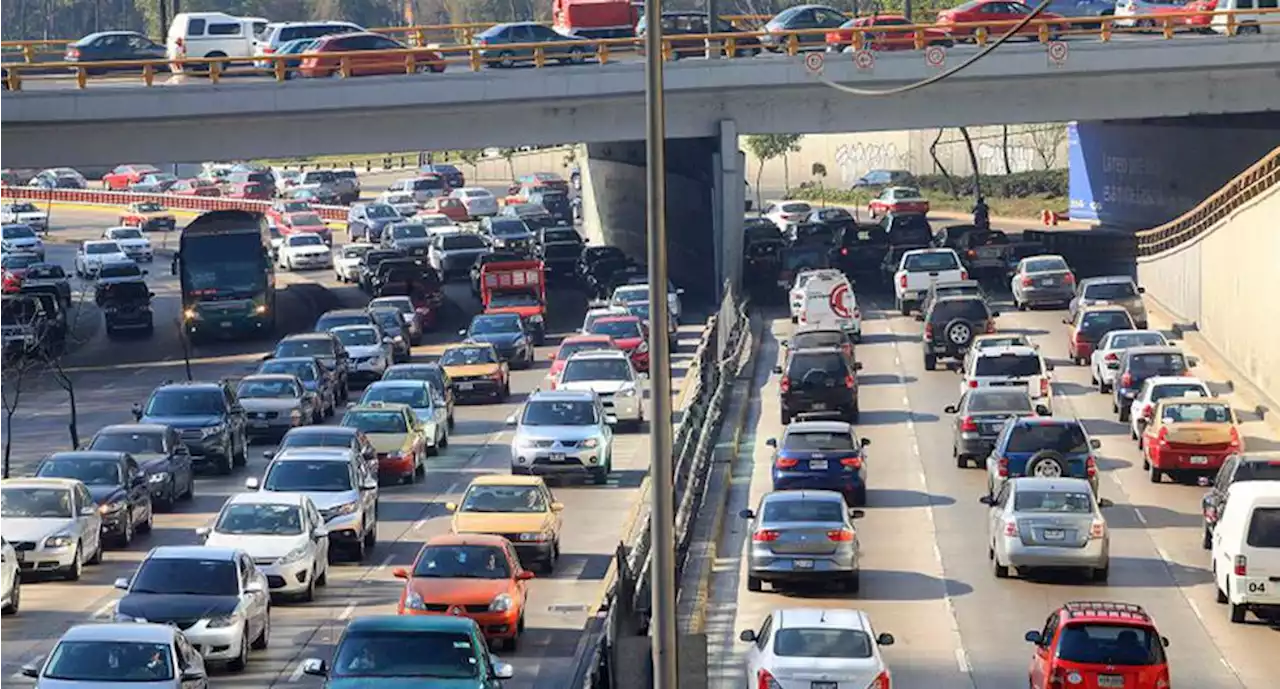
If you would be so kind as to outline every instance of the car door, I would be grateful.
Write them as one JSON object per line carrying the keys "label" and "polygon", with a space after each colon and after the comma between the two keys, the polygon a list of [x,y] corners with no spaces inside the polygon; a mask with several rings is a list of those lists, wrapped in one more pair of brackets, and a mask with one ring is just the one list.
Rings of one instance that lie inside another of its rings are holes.
{"label": "car door", "polygon": [[[370,75],[387,74],[401,74],[405,72],[405,56],[401,54],[372,54],[360,57],[362,64],[362,73]],[[373,51],[400,50],[404,47],[389,38],[378,36],[364,36],[359,38],[361,46],[358,50]]]}
{"label": "car door", "polygon": [[762,622],[756,633],[756,640],[748,650],[745,664],[748,680],[754,686],[759,671],[763,666],[771,635],[772,625],[772,616],[770,613]]}
{"label": "car door", "polygon": [[82,483],[75,486],[76,518],[81,542],[87,544],[92,543],[92,547],[86,546],[86,552],[97,552],[101,547],[101,516],[98,510],[97,505],[86,487]]}
{"label": "car door", "polygon": [[228,423],[231,429],[233,441],[236,436],[243,438],[245,432],[246,418],[244,410],[235,396],[234,392],[229,385],[223,384],[222,391]]}
{"label": "car door", "polygon": [[268,584],[265,576],[255,566],[247,554],[238,553],[236,557],[241,576],[241,594],[242,608],[245,612],[248,622],[250,640],[256,639],[267,624],[267,617],[269,613],[269,597]]}
{"label": "car door", "polygon": [[1005,482],[995,497],[988,511],[988,537],[989,543],[993,545],[996,541],[997,535],[1002,529],[1005,511],[1011,491],[1011,482]]}
{"label": "car door", "polygon": [[327,563],[330,547],[330,542],[327,530],[320,536],[316,537],[317,530],[325,530],[325,521],[310,498],[304,498],[303,510],[305,517],[305,521],[308,525],[308,531],[314,542],[316,563]]}
{"label": "car door", "polygon": [[182,442],[177,431],[171,428],[167,428],[163,437],[163,444],[164,450],[169,457],[169,462],[175,477],[175,483],[179,486],[193,485],[194,481],[192,460],[189,450]]}
{"label": "car door", "polygon": [[1059,613],[1055,612],[1049,615],[1040,633],[1040,641],[1033,646],[1033,658],[1030,670],[1030,686],[1037,689],[1046,686],[1045,682],[1052,662],[1052,656],[1050,652],[1058,626]]}
{"label": "car door", "polygon": [[137,524],[145,522],[151,510],[151,504],[149,488],[146,475],[132,456],[126,455],[121,461],[126,479],[125,488],[128,500],[129,508],[132,514],[133,523]]}
{"label": "car door", "polygon": [[[1225,460],[1214,478],[1212,486],[1203,498],[1202,503],[1206,517],[1211,512],[1214,516],[1214,523],[1220,517],[1225,501],[1226,493],[1230,485],[1240,461],[1240,455],[1231,455]],[[1210,521],[1206,519],[1206,525]]]}

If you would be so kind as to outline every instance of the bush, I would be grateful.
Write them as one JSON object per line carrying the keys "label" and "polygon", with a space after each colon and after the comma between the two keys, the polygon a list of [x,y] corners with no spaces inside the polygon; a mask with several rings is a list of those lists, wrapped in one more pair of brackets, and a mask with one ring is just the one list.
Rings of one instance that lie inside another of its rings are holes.
{"label": "bush", "polygon": [[[1034,171],[1004,175],[983,176],[981,180],[985,197],[992,198],[1024,198],[1034,196],[1068,197],[1068,172],[1065,168],[1060,170]],[[944,194],[950,193],[951,189],[942,175],[923,175],[916,178],[918,185],[922,191]],[[971,198],[974,194],[973,176],[954,177],[956,195]]]}

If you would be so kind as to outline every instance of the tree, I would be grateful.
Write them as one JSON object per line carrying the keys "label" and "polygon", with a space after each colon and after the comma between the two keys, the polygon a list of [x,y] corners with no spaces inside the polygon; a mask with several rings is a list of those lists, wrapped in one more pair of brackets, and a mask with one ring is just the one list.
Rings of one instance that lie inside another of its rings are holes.
{"label": "tree", "polygon": [[3,403],[5,432],[3,452],[3,463],[0,469],[0,477],[9,478],[10,474],[12,442],[14,431],[13,423],[14,417],[19,408],[26,383],[38,366],[38,361],[21,353],[5,353],[5,359],[0,371],[0,399]]}
{"label": "tree", "polygon": [[[781,156],[785,159],[786,153],[799,151],[798,143],[802,136],[798,134],[787,134],[783,135],[749,135],[745,137],[746,148],[755,156],[758,162],[756,190],[757,196],[757,204],[763,206],[761,187],[763,168],[766,162]],[[784,167],[784,187],[789,186],[789,179]]]}
{"label": "tree", "polygon": [[458,156],[461,161],[472,168],[472,178],[478,178],[478,163],[481,158],[482,152],[477,149],[466,149],[458,152]]}
{"label": "tree", "polygon": [[1002,148],[1003,162],[1006,176],[1013,174],[1009,151],[1009,125],[1006,124],[1002,126]]}
{"label": "tree", "polygon": [[64,357],[72,350],[88,342],[88,337],[84,332],[83,326],[88,324],[86,316],[88,310],[85,306],[90,289],[84,288],[77,293],[76,300],[67,307],[65,335],[59,343],[47,342],[38,350],[41,364],[51,373],[54,381],[68,396],[68,414],[67,425],[71,449],[80,449],[80,440],[78,422],[78,408],[75,381],[64,365]]}
{"label": "tree", "polygon": [[954,197],[958,196],[955,183],[950,173],[940,160],[937,154],[937,148],[945,131],[943,128],[939,128],[933,141],[929,148],[930,155],[938,172],[942,175],[948,187],[950,195]]}
{"label": "tree", "polygon": [[1045,170],[1050,170],[1056,167],[1060,149],[1067,136],[1066,126],[1061,124],[1049,124],[1030,128],[1027,134],[1031,146],[1041,161]]}
{"label": "tree", "polygon": [[823,206],[825,207],[825,199],[824,180],[828,173],[824,164],[820,162],[814,162],[811,167],[811,176],[818,178],[819,192],[819,198],[822,199]]}
{"label": "tree", "polygon": [[500,149],[500,156],[507,162],[511,178],[514,180],[516,177],[513,160],[514,156],[518,149],[513,147]]}
{"label": "tree", "polygon": [[981,187],[981,175],[978,161],[971,137],[967,128],[962,126],[959,129],[965,143],[972,168],[974,193],[975,198],[981,198],[983,195]]}

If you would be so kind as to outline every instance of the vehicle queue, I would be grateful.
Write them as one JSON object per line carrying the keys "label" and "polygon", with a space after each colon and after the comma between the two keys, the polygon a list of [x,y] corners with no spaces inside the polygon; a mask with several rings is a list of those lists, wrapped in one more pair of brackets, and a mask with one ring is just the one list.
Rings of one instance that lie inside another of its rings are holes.
{"label": "vehicle queue", "polygon": [[[1070,363],[1089,366],[1097,392],[1111,395],[1117,420],[1129,424],[1152,482],[1171,480],[1211,487],[1204,499],[1204,548],[1210,552],[1218,600],[1237,624],[1250,613],[1273,621],[1280,612],[1280,453],[1248,452],[1232,405],[1191,372],[1198,363],[1149,326],[1139,287],[1128,275],[1078,279],[1066,260],[1039,247],[1018,246],[1001,232],[968,224],[933,230],[921,211],[872,206],[872,224],[860,223],[854,214],[785,200],[746,220],[746,267],[777,274],[794,325],[776,368],[783,435],[769,439],[771,491],[738,516],[747,521],[745,586],[751,592],[821,586],[856,597],[860,589],[860,519],[877,506],[867,497],[874,480],[870,441],[859,433],[858,343],[862,337],[862,315],[853,279],[888,282],[896,311],[920,321],[924,371],[934,371],[943,360],[958,377],[958,397],[944,412],[953,415],[953,457],[956,470],[984,469],[988,488],[976,498],[989,509],[984,526],[991,577],[1035,579],[1064,570],[1105,586],[1110,574],[1109,499],[1100,495],[1099,443],[1082,421],[1056,408],[1051,362],[1025,334],[1001,332],[993,286],[1006,281],[1015,309],[1065,308]],[[1025,634],[1033,647],[1027,681],[1033,689],[1072,686],[1154,689],[1171,687],[1166,638],[1146,610],[1128,602],[1086,600],[1065,603],[1050,615],[1043,629]],[[869,615],[857,609],[780,607],[739,638],[750,645],[743,662],[751,686],[890,687],[892,674],[879,648],[894,643],[893,634],[877,633]],[[922,200],[914,188],[893,188],[879,198]],[[1227,530],[1213,520],[1228,511],[1233,514]]]}
{"label": "vehicle queue", "polygon": [[[331,561],[365,561],[378,544],[379,491],[392,484],[418,482],[431,468],[431,458],[445,451],[463,404],[503,402],[511,393],[510,370],[532,366],[546,333],[547,283],[551,280],[607,297],[607,318],[588,319],[575,343],[553,354],[557,369],[511,418],[511,474],[478,478],[449,509],[453,534],[428,540],[410,566],[394,573],[405,582],[397,611],[405,616],[457,616],[470,621],[461,631],[498,648],[516,649],[523,631],[529,579],[558,565],[563,505],[551,493],[555,482],[580,479],[604,485],[614,467],[614,435],[642,430],[645,418],[648,319],[643,272],[617,252],[591,252],[569,222],[531,214],[496,213],[489,224],[428,224],[434,214],[398,217],[357,237],[355,269],[346,275],[335,261],[304,265],[284,247],[288,238],[313,237],[328,252],[331,239],[289,220],[308,211],[299,201],[281,200],[261,219],[273,240],[274,264],[284,269],[314,268],[354,277],[371,297],[367,308],[332,310],[320,316],[311,332],[284,336],[250,374],[236,380],[170,381],[133,406],[134,423],[104,427],[80,450],[52,454],[39,463],[34,476],[4,481],[5,612],[19,612],[22,584],[39,574],[70,580],[150,531],[154,514],[195,496],[202,472],[226,475],[246,464],[252,443],[277,442],[263,474],[246,479],[244,491],[229,498],[209,526],[197,530],[203,545],[154,547],[131,577],[115,582],[124,593],[113,613],[116,622],[173,623],[179,632],[157,632],[185,681],[206,684],[205,662],[241,671],[268,642],[272,606],[323,596]],[[443,282],[470,278],[484,308],[434,362],[414,360],[412,349],[427,331],[442,328]],[[97,661],[77,671],[112,682],[159,679],[160,667],[118,676],[116,657],[139,649],[135,642],[114,648],[105,642]],[[65,669],[61,644],[82,643],[77,627],[47,656],[23,671],[38,678],[52,678]],[[515,184],[505,211],[537,188],[544,199],[563,192],[549,173]],[[76,268],[87,281],[101,281],[109,266],[138,264],[121,249],[121,258]],[[422,678],[470,670],[445,653],[448,667],[420,669]],[[497,237],[495,222],[521,228],[521,243]],[[352,216],[378,217],[387,204],[354,205]],[[449,239],[475,237],[462,251]],[[681,291],[672,287],[670,297],[678,314]]]}

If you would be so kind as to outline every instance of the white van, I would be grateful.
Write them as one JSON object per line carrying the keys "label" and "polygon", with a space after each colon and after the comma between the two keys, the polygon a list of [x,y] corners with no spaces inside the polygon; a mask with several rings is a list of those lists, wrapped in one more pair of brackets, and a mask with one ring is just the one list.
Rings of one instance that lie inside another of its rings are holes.
{"label": "white van", "polygon": [[1268,15],[1250,11],[1254,10],[1275,10],[1280,7],[1280,0],[1218,0],[1216,7],[1216,12],[1235,12],[1231,15],[1215,14],[1210,21],[1210,26],[1216,33],[1227,34],[1227,25],[1229,16],[1236,24],[1236,33],[1240,35],[1257,34],[1261,33],[1261,22],[1272,20],[1277,16],[1273,13]]}
{"label": "white van", "polygon": [[1212,558],[1218,602],[1229,605],[1231,622],[1244,623],[1246,612],[1280,614],[1280,480],[1236,482],[1228,489],[1226,503],[1212,536]]}
{"label": "white van", "polygon": [[[166,42],[167,56],[171,61],[187,58],[220,57],[250,57],[254,56],[257,34],[265,29],[268,23],[266,19],[250,17],[237,17],[219,12],[195,12],[176,15],[169,29]],[[181,73],[182,67],[177,64],[172,64],[172,71]],[[193,67],[193,71],[204,71]]]}
{"label": "white van", "polygon": [[861,314],[852,285],[845,276],[833,277],[824,276],[811,279],[804,285],[804,297],[798,315],[798,323],[806,325],[825,325],[841,329],[856,343],[861,342]]}

